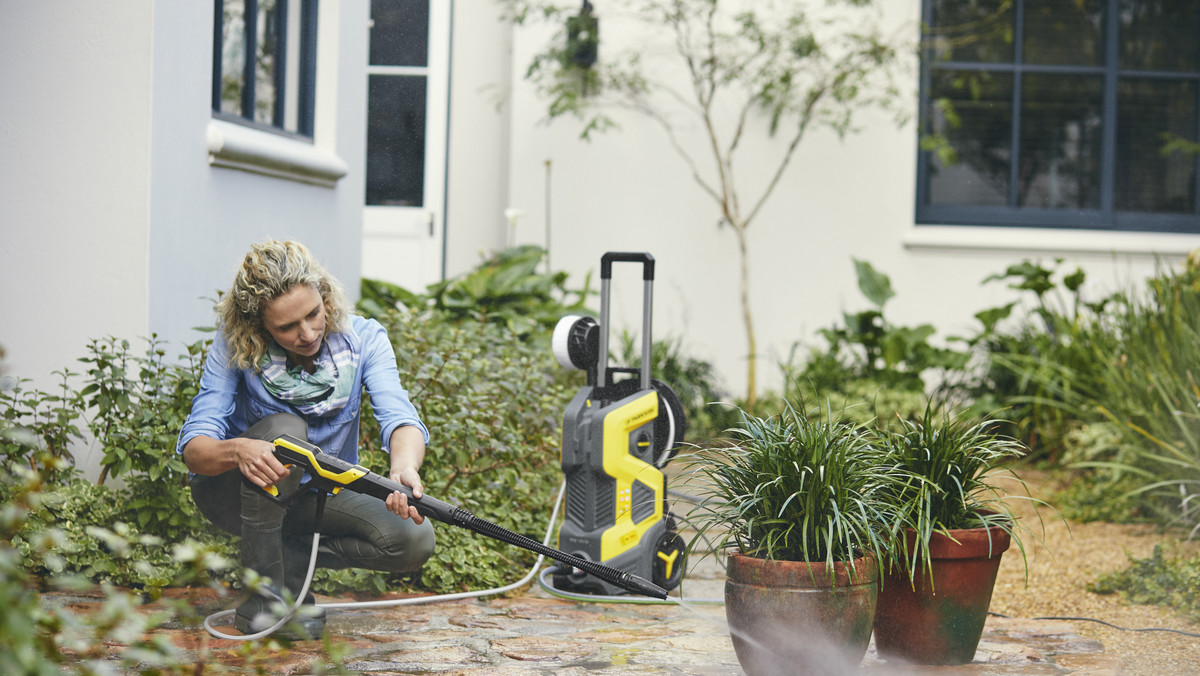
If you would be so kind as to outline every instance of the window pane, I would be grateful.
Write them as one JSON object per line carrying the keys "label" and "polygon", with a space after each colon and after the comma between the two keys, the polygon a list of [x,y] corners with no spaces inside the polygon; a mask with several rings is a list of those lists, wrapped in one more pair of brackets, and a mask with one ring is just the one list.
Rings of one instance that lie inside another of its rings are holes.
{"label": "window pane", "polygon": [[371,5],[372,28],[370,32],[369,61],[370,65],[395,66],[427,66],[427,57],[429,10],[428,0],[374,0]]}
{"label": "window pane", "polygon": [[222,27],[221,84],[220,112],[241,116],[241,101],[243,86],[245,40],[244,3],[240,0],[225,0],[223,7]]}
{"label": "window pane", "polygon": [[1200,0],[1120,0],[1120,67],[1133,69],[1194,72],[1200,69]]}
{"label": "window pane", "polygon": [[367,205],[408,206],[423,206],[424,153],[425,145],[426,78],[421,76],[405,76],[371,75],[369,79],[366,197]]}
{"label": "window pane", "polygon": [[1103,61],[1104,0],[1042,0],[1025,3],[1023,43],[1023,62],[1032,64],[1055,65],[1100,65]]}
{"label": "window pane", "polygon": [[1012,61],[1013,21],[1011,0],[934,0],[930,33],[927,37],[934,53],[935,61],[971,61],[995,63]]}
{"label": "window pane", "polygon": [[1127,211],[1178,213],[1194,213],[1196,209],[1196,155],[1185,150],[1165,153],[1170,140],[1177,139],[1195,142],[1197,138],[1197,84],[1193,81],[1147,80],[1122,78],[1118,91],[1116,209]]}
{"label": "window pane", "polygon": [[1007,204],[1010,184],[1012,129],[1012,75],[967,71],[934,71],[929,96],[931,110],[927,111],[932,135],[944,137],[952,153],[930,153],[929,176],[929,201],[936,205],[970,205],[1003,206]]}
{"label": "window pane", "polygon": [[1022,79],[1021,129],[1020,134],[1018,207],[1095,209],[1100,207],[1100,182],[1102,143],[1103,79],[1098,76],[1030,75]]}
{"label": "window pane", "polygon": [[259,0],[256,29],[257,41],[257,51],[255,65],[255,107],[253,119],[264,124],[274,124],[276,102],[276,84],[275,80],[276,70],[279,66],[277,57],[280,44],[280,38],[275,0]]}

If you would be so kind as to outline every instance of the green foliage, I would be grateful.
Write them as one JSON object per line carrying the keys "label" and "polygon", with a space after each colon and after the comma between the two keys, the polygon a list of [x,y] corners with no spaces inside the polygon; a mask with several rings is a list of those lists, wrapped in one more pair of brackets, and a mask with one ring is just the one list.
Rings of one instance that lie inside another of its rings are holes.
{"label": "green foliage", "polygon": [[[175,560],[172,548],[190,542],[214,553],[236,558],[236,547],[226,538],[205,538],[206,542],[192,541],[192,533],[203,536],[209,529],[192,532],[178,529],[169,532],[169,539],[152,534],[139,525],[142,509],[126,490],[116,490],[78,478],[43,495],[36,510],[31,512],[23,526],[12,538],[13,547],[23,555],[23,563],[27,571],[43,579],[48,579],[58,575],[75,575],[94,583],[105,583],[128,588],[146,589],[153,593],[162,588],[191,578],[188,564]],[[57,534],[50,542],[44,537],[49,531]],[[222,567],[222,573],[228,573],[231,580],[235,572]]]}
{"label": "green foliage", "polygon": [[[813,349],[802,364],[796,364],[794,345],[792,355],[782,366],[788,387],[795,388],[801,393],[810,390],[821,396],[845,396],[848,410],[854,410],[853,404],[869,404],[857,408],[887,417],[898,415],[908,417],[921,412],[926,386],[925,379],[938,377],[944,372],[963,368],[967,361],[967,353],[934,346],[930,341],[936,331],[929,323],[911,327],[893,324],[884,316],[884,306],[895,295],[889,277],[865,261],[854,259],[859,289],[874,307],[863,311],[844,314],[844,324],[818,331],[828,344],[824,350]],[[906,398],[900,392],[911,393]]]}
{"label": "green foliage", "polygon": [[[564,380],[553,375],[561,372],[549,350],[517,337],[504,324],[447,318],[439,313],[391,312],[376,318],[385,324],[397,355],[401,379],[431,432],[431,441],[421,473],[429,494],[465,508],[503,527],[541,540],[562,474],[558,466],[560,418],[571,393]],[[440,526],[434,559],[422,573],[421,586],[438,592],[491,587],[518,578],[532,562],[535,555],[460,529]],[[361,462],[375,471],[387,473],[387,458],[380,448],[379,431],[373,415],[364,414],[360,434]],[[366,584],[366,588],[380,589],[401,583],[400,578],[375,575],[367,582],[362,575],[337,571],[320,581],[319,591],[346,591],[348,584]]]}
{"label": "green foliage", "polygon": [[161,341],[152,335],[142,355],[132,352],[129,341],[111,337],[91,341],[88,346],[89,355],[79,360],[87,365],[81,397],[91,415],[88,426],[103,453],[99,483],[103,484],[107,476],[123,477],[130,490],[130,507],[136,515],[137,524],[144,533],[163,535],[174,532],[203,530],[204,522],[192,504],[187,481],[188,473],[181,457],[175,450],[177,436],[190,410],[192,400],[198,391],[202,364],[210,341],[199,341],[186,347],[186,353],[177,361],[168,361]]}
{"label": "green foliage", "polygon": [[[91,525],[85,528],[96,537],[90,542],[77,538],[79,523],[57,524],[46,515],[60,509],[63,499],[58,491],[46,493],[61,457],[31,449],[38,472],[21,463],[0,465],[0,480],[6,499],[0,512],[0,673],[23,675],[75,673],[112,673],[116,668],[135,669],[140,673],[177,674],[194,673],[202,667],[184,660],[178,649],[162,636],[150,631],[168,620],[195,623],[194,613],[186,604],[167,602],[147,613],[142,599],[103,584],[104,599],[98,611],[82,616],[65,607],[43,605],[36,590],[40,584],[59,589],[75,589],[81,582],[75,577],[61,573],[64,550],[105,549],[109,554],[108,565],[114,568],[139,566],[148,552],[131,546],[128,529],[117,523],[112,532]],[[211,584],[210,572],[228,566],[225,559],[202,546],[191,543],[174,548],[169,556],[180,574],[172,580],[179,584]],[[108,517],[117,510],[107,501],[91,517]],[[36,577],[31,571],[31,561],[47,566]],[[95,507],[89,503],[79,509]]]}
{"label": "green foliage", "polygon": [[896,519],[886,498],[892,493],[886,487],[903,478],[879,461],[878,453],[863,429],[839,421],[832,411],[805,410],[786,403],[780,415],[759,418],[743,413],[742,423],[733,429],[732,445],[702,447],[683,459],[687,471],[683,477],[698,478],[704,499],[687,516],[686,521],[698,530],[692,545],[710,532],[719,531],[721,548],[735,545],[744,554],[765,559],[822,562],[847,561],[869,552],[882,560],[889,537],[886,531]]}
{"label": "green foliage", "polygon": [[471,271],[457,277],[429,285],[424,294],[418,294],[389,283],[363,279],[362,284],[362,299],[358,309],[370,316],[379,316],[400,306],[412,309],[432,309],[456,321],[479,321],[501,323],[520,337],[550,332],[561,317],[583,310],[589,291],[589,280],[585,280],[584,289],[576,291],[567,288],[567,272],[542,273],[537,270],[546,254],[541,248],[530,245],[507,249],[496,254]]}
{"label": "green foliage", "polygon": [[1130,474],[1115,477],[1108,472],[1088,471],[1068,471],[1070,478],[1063,487],[1052,492],[1049,498],[1064,518],[1082,523],[1100,521],[1115,523],[1137,523],[1153,520],[1156,510],[1150,505],[1145,497],[1136,493],[1142,484],[1139,478]]}
{"label": "green foliage", "polygon": [[[718,377],[711,363],[688,356],[683,351],[682,338],[670,338],[651,342],[651,372],[653,377],[667,384],[679,397],[683,405],[690,437],[711,438],[722,436],[725,429],[736,422],[736,410],[726,403],[729,397],[718,385]],[[614,351],[619,364],[635,368],[641,368],[641,342],[630,332],[622,331]]]}
{"label": "green foliage", "polygon": [[[987,345],[994,381],[1012,387],[1004,395],[1017,405],[1022,436],[1041,443],[1041,453],[1053,461],[1067,459],[1076,467],[1094,470],[1106,482],[1134,475],[1140,487],[1133,492],[1135,509],[1157,508],[1160,520],[1195,528],[1200,521],[1200,464],[1200,390],[1195,383],[1200,362],[1200,270],[1190,267],[1179,273],[1165,268],[1147,282],[1145,289],[1115,293],[1090,303],[1083,299],[1084,274],[1077,271],[1054,282],[1053,270],[1029,263],[1011,267],[997,279],[1017,280],[1012,286],[1032,292],[1038,301],[1033,313],[1041,325],[1026,323],[1014,334],[991,333],[979,341]],[[1065,456],[1062,450],[1083,426],[1106,425],[1112,436],[1105,444],[1084,446],[1083,455]]]}
{"label": "green foliage", "polygon": [[1010,471],[1010,465],[1024,454],[1024,448],[1014,440],[993,433],[994,421],[965,419],[941,411],[931,401],[919,419],[901,419],[877,430],[877,440],[883,454],[882,462],[901,471],[906,479],[888,486],[889,500],[896,511],[898,523],[917,532],[915,547],[911,552],[905,539],[898,539],[894,561],[904,561],[910,577],[916,577],[918,569],[930,570],[929,541],[933,534],[961,528],[997,527],[1010,534],[1024,553],[1024,548],[1014,515],[997,483],[1001,476],[1019,486],[1024,484]]}
{"label": "green foliage", "polygon": [[[0,387],[0,463],[7,467],[23,464],[36,471],[51,470],[44,475],[49,482],[66,481],[74,472],[71,444],[82,439],[77,423],[81,402],[79,395],[71,388],[71,380],[75,374],[65,370],[54,372],[61,382],[57,393],[26,388],[30,381],[10,379]],[[55,462],[43,463],[38,458],[50,458]]]}
{"label": "green foliage", "polygon": [[1166,558],[1161,545],[1156,545],[1150,559],[1136,559],[1130,557],[1130,568],[1104,575],[1091,587],[1092,591],[1103,594],[1119,593],[1130,603],[1163,605],[1174,609],[1193,621],[1200,621],[1200,554],[1194,554],[1189,557]]}
{"label": "green foliage", "polygon": [[1099,358],[1108,347],[1089,346],[1079,340],[1089,320],[1102,318],[1120,296],[1114,295],[1090,303],[1085,300],[1082,289],[1086,276],[1082,269],[1066,272],[1060,270],[1062,260],[1056,258],[1051,268],[1030,260],[1009,266],[1003,273],[988,276],[983,283],[1004,282],[1012,289],[1033,294],[1034,302],[1028,306],[1027,319],[1008,329],[1004,325],[1018,304],[1014,302],[977,313],[982,329],[965,342],[982,355],[982,364],[967,389],[969,396],[977,397],[998,408],[1002,405],[1010,409],[1005,418],[1013,423],[1013,433],[1035,450],[1035,456],[1057,462],[1066,448],[1072,420],[1079,416],[1069,408],[1075,392],[1094,380]]}

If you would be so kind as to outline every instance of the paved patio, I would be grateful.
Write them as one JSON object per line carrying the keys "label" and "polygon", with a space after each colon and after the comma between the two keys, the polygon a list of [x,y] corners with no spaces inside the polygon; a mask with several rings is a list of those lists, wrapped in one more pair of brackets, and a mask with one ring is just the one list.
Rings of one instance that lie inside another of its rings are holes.
{"label": "paved patio", "polygon": [[[326,644],[311,641],[247,652],[241,642],[211,638],[201,627],[171,626],[159,628],[197,669],[196,673],[236,673],[305,674],[328,671],[331,657],[349,671],[370,674],[466,674],[485,676],[516,674],[596,674],[613,676],[631,674],[725,675],[741,673],[720,604],[648,605],[574,602],[554,597],[536,584],[506,597],[378,609],[330,609]],[[869,650],[860,671],[865,674],[1059,675],[1100,676],[1123,674],[1121,660],[1106,654],[1101,643],[1080,636],[1070,623],[991,617],[974,663],[960,667],[924,668],[889,665]],[[682,587],[693,598],[720,598],[724,573],[708,558],[692,568]],[[45,600],[86,612],[100,604],[99,594],[48,594]],[[177,590],[206,614],[221,609],[227,602],[207,591]],[[110,655],[119,655],[123,646],[110,645]],[[348,600],[318,597],[319,603]]]}

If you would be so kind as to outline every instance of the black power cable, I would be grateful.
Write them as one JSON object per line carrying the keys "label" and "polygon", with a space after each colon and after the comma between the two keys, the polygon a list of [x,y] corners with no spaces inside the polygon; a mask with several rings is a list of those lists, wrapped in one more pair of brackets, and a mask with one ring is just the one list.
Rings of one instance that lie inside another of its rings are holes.
{"label": "black power cable", "polygon": [[[1106,621],[1093,618],[1083,617],[1061,616],[1042,616],[1042,617],[1029,618],[1033,620],[1048,620],[1077,621],[1090,622],[1099,624],[1122,631],[1131,632],[1162,632],[1173,633],[1191,637],[1200,638],[1200,633],[1196,633],[1170,628],[1129,628],[1120,626]],[[989,615],[1009,619],[1016,619],[1011,616],[995,612],[989,611]]]}

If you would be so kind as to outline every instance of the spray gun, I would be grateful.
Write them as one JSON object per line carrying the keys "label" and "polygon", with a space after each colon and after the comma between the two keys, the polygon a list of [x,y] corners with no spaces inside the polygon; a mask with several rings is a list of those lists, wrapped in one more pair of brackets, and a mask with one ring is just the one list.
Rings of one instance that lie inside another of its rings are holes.
{"label": "spray gun", "polygon": [[546,556],[632,593],[662,599],[667,598],[667,591],[642,577],[554,549],[526,536],[511,531],[476,516],[470,512],[426,495],[416,499],[409,487],[369,471],[365,468],[324,453],[317,446],[288,435],[283,435],[274,441],[276,459],[286,466],[302,468],[310,480],[288,495],[281,496],[274,485],[265,489],[269,497],[277,503],[288,506],[306,490],[315,488],[323,494],[335,494],[345,489],[384,500],[395,491],[402,492],[421,515],[446,524],[462,528]]}

